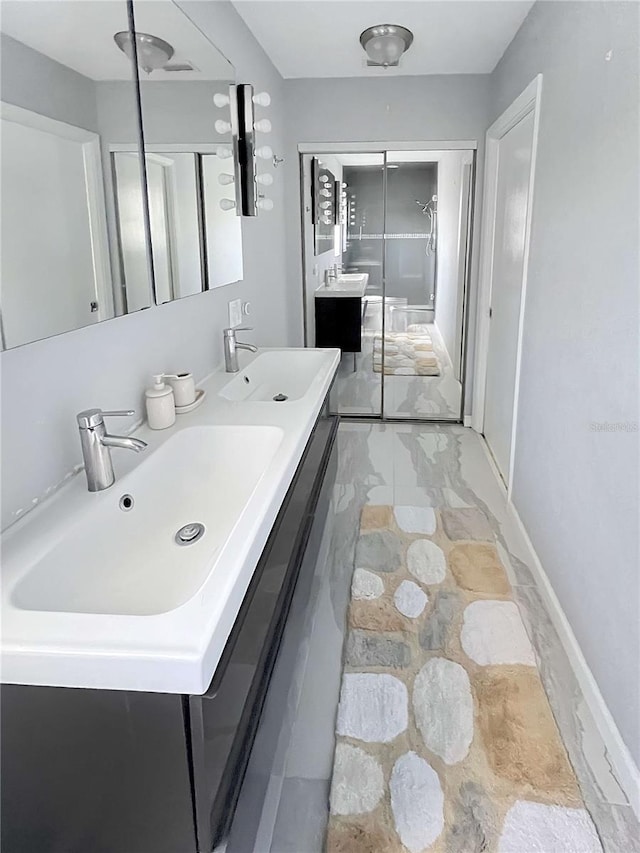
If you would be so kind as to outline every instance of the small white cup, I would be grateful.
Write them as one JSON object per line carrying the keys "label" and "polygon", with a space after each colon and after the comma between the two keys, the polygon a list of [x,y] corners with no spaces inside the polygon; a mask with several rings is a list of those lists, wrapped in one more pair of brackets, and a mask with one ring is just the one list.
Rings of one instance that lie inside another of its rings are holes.
{"label": "small white cup", "polygon": [[175,401],[175,407],[180,408],[190,405],[196,401],[196,391],[194,378],[192,373],[179,373],[174,375],[166,374],[163,377],[169,382],[173,389]]}

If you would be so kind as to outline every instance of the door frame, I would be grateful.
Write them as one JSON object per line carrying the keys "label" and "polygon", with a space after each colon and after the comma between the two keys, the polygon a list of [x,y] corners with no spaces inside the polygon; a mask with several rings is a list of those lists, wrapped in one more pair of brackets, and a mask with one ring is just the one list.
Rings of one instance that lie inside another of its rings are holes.
{"label": "door frame", "polygon": [[525,229],[524,260],[518,328],[515,381],[507,494],[512,494],[519,398],[522,348],[530,247],[531,227],[540,116],[540,109],[543,74],[538,74],[515,100],[489,128],[486,134],[486,146],[480,246],[480,258],[476,323],[476,350],[472,406],[472,428],[479,433],[484,433],[488,355],[490,336],[490,318],[498,178],[498,157],[500,140],[517,124],[533,111],[534,119],[528,198]]}

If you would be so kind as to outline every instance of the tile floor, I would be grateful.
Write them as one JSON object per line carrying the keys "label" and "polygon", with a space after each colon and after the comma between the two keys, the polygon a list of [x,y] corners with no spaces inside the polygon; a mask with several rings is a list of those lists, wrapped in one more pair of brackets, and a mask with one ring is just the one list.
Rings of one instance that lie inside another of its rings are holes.
{"label": "tile floor", "polygon": [[542,679],[588,807],[607,853],[629,853],[640,850],[640,828],[608,764],[606,754],[563,649],[524,560],[525,550],[520,533],[507,516],[504,489],[493,470],[479,435],[461,426],[360,424],[342,422],[338,436],[339,458],[333,510],[328,521],[325,552],[317,567],[309,614],[297,665],[295,698],[290,701],[291,719],[283,727],[283,749],[279,765],[274,771],[263,815],[262,833],[253,853],[321,853],[328,814],[328,796],[334,746],[335,717],[340,684],[342,645],[360,511],[365,503],[480,507],[490,520],[522,614],[537,653]]}

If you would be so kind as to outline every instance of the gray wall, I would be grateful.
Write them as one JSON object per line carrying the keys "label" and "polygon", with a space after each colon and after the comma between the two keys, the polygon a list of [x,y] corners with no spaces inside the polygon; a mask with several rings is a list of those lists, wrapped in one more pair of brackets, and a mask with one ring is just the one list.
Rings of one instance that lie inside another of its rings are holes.
{"label": "gray wall", "polygon": [[435,255],[426,256],[426,235],[429,224],[429,218],[414,201],[428,202],[437,191],[437,167],[430,163],[403,164],[397,169],[387,170],[386,234],[424,234],[425,238],[420,240],[396,238],[387,240],[385,248],[386,252],[385,275],[386,282],[385,295],[403,298],[411,305],[433,306],[428,297],[434,290],[435,268]]}
{"label": "gray wall", "polygon": [[[0,33],[0,60],[1,100],[46,116],[93,131],[97,131],[97,119],[95,95],[95,83],[90,79],[36,51],[3,33]],[[132,84],[128,84],[132,92]]]}
{"label": "gray wall", "polygon": [[[212,105],[213,94],[217,92],[227,94],[230,81],[191,81],[187,82],[167,81],[158,82],[140,81],[145,144],[202,143],[230,143],[230,138],[221,137],[214,131],[213,124],[216,118],[228,117],[228,112],[216,110]],[[122,81],[105,81],[96,83],[97,106],[101,132],[106,143],[136,142],[135,134],[137,117],[137,109],[133,98],[127,98],[132,85]]]}
{"label": "gray wall", "polygon": [[[287,216],[287,261],[289,292],[292,305],[290,336],[297,341],[302,341],[302,267],[300,247],[299,169],[297,151],[298,143],[327,142],[374,142],[478,140],[478,186],[481,191],[484,140],[489,114],[489,75],[434,75],[426,77],[297,79],[285,80],[287,144],[286,180]],[[475,281],[477,276],[480,193],[476,197],[476,222],[471,292],[468,356],[473,354],[475,304]],[[466,398],[470,402],[471,382],[469,377]]]}
{"label": "gray wall", "polygon": [[640,713],[638,676],[639,626],[638,481],[638,432],[598,432],[590,425],[605,422],[638,424],[638,354],[639,112],[638,89],[639,6],[635,3],[537,2],[492,76],[492,117],[496,118],[540,71],[544,74],[524,334],[513,499],[607,704],[635,760],[640,763]]}
{"label": "gray wall", "polygon": [[[227,301],[238,296],[252,302],[251,324],[257,329],[249,338],[260,345],[287,345],[289,324],[285,285],[283,187],[282,168],[269,192],[275,203],[274,211],[243,222],[245,278],[243,282],[2,353],[0,357],[2,372],[2,527],[11,522],[18,510],[28,508],[81,462],[74,414],[85,407],[135,408],[142,413],[142,394],[151,373],[173,370],[193,370],[199,379],[222,362],[222,329],[228,322]],[[270,114],[274,128],[269,144],[282,156],[284,135],[283,87],[281,78],[229,2],[181,2],[181,6],[236,67],[238,82],[250,82],[269,91],[273,98]]]}

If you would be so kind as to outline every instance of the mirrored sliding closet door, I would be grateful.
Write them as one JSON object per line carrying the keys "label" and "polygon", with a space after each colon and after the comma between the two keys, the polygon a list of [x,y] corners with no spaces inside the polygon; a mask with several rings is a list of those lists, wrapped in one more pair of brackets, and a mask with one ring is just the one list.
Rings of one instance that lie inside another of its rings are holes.
{"label": "mirrored sliding closet door", "polygon": [[[468,270],[474,150],[449,150],[408,150],[367,153],[351,151],[302,155],[304,268],[306,345],[311,346],[336,346],[342,350],[341,364],[331,396],[332,409],[341,415],[418,420],[461,420],[464,374],[464,333]],[[339,188],[333,201],[320,177],[326,168]],[[319,229],[325,232],[323,242],[317,239]]]}

